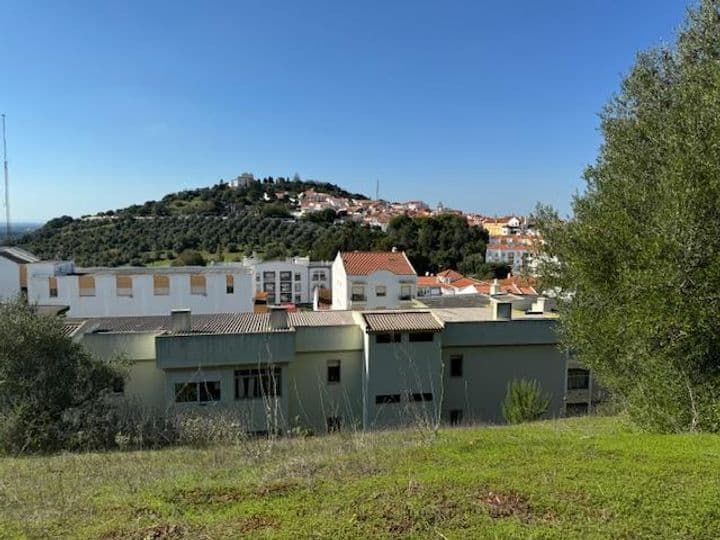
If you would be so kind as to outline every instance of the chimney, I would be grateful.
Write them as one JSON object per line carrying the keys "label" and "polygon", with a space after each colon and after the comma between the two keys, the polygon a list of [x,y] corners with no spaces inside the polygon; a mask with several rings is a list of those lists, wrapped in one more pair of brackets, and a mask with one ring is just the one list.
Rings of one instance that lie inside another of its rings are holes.
{"label": "chimney", "polygon": [[492,320],[496,321],[499,320],[512,320],[512,302],[506,302],[492,301]]}
{"label": "chimney", "polygon": [[534,313],[544,313],[545,311],[545,306],[546,298],[542,296],[538,296],[536,300],[532,305],[531,308],[531,312]]}
{"label": "chimney", "polygon": [[491,285],[490,290],[490,295],[495,295],[500,294],[500,288],[499,283],[497,279],[494,279]]}
{"label": "chimney", "polygon": [[395,246],[393,246],[391,250],[393,254],[398,252],[398,248]]}
{"label": "chimney", "polygon": [[284,308],[271,307],[269,310],[269,326],[271,331],[278,330],[285,330],[289,328],[288,319],[288,311]]}
{"label": "chimney", "polygon": [[173,309],[171,312],[171,332],[176,333],[187,333],[191,331],[191,309]]}

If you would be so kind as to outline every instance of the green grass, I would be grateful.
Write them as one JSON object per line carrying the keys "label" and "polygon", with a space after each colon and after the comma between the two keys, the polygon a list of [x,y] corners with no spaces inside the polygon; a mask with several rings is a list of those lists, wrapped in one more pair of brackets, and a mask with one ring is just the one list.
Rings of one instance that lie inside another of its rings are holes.
{"label": "green grass", "polygon": [[315,537],[338,538],[399,537],[432,538],[720,538],[720,438],[712,435],[655,435],[637,432],[616,418],[586,418],[543,422],[513,427],[444,429],[436,439],[430,433],[417,430],[244,443],[240,445],[201,449],[179,448],[156,451],[0,459],[0,534],[9,537],[159,538]]}

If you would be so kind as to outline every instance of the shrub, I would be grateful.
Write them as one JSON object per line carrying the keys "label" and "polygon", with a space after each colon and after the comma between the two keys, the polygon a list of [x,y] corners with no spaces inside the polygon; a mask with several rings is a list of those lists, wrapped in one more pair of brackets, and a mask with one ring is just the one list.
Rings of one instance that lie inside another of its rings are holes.
{"label": "shrub", "polygon": [[515,379],[508,384],[506,396],[502,406],[502,412],[503,416],[508,423],[513,424],[536,420],[540,418],[544,415],[548,408],[550,401],[549,395],[543,393],[539,383],[535,380]]}

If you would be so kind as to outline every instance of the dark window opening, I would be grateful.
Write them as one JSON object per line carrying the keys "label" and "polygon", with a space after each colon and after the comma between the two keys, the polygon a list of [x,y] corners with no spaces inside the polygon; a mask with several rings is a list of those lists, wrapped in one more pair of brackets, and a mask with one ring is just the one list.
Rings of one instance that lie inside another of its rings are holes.
{"label": "dark window opening", "polygon": [[397,343],[401,342],[401,334],[397,332],[392,332],[388,333],[380,333],[376,334],[376,343]]}
{"label": "dark window opening", "polygon": [[413,401],[432,401],[433,399],[433,394],[428,392],[424,393],[412,393],[410,396],[410,400]]}
{"label": "dark window opening", "polygon": [[118,393],[119,394],[124,393],[124,378],[120,376],[116,376],[118,377],[114,377],[111,383],[112,392],[114,393]]}
{"label": "dark window opening", "polygon": [[235,370],[235,400],[258,399],[266,397],[275,397],[281,395],[281,368],[250,369]]}
{"label": "dark window opening", "polygon": [[463,355],[450,355],[450,377],[463,377]]}
{"label": "dark window opening", "polygon": [[589,371],[584,369],[568,369],[567,390],[576,390],[589,389]]}
{"label": "dark window opening", "polygon": [[463,421],[463,410],[457,409],[453,409],[455,410],[450,410],[450,424],[453,425],[458,425],[462,423]]}
{"label": "dark window opening", "polygon": [[327,368],[327,383],[339,383],[341,379],[341,364],[339,360],[335,361],[328,361]]}
{"label": "dark window opening", "polygon": [[58,295],[58,289],[56,288],[50,288],[49,291],[49,296],[52,297],[57,297]]}
{"label": "dark window opening", "polygon": [[409,334],[409,342],[432,342],[434,335],[432,332],[413,332]]}
{"label": "dark window opening", "polygon": [[234,286],[232,285],[227,285],[226,288],[226,293],[229,294],[234,294]]}
{"label": "dark window opening", "polygon": [[375,400],[375,404],[380,404],[399,403],[401,400],[401,394],[389,394],[387,395],[376,395]]}
{"label": "dark window opening", "polygon": [[338,416],[326,417],[327,433],[339,432],[341,429],[341,417]]}
{"label": "dark window opening", "polygon": [[175,383],[175,402],[199,402],[201,403],[213,401],[220,401],[221,398],[220,381],[199,381],[201,382],[179,383]]}

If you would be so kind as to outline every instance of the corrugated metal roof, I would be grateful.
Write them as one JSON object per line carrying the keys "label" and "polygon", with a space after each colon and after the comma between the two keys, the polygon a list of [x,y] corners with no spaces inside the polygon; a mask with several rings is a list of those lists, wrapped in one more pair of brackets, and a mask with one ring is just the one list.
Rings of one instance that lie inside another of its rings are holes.
{"label": "corrugated metal roof", "polygon": [[81,320],[77,319],[71,320],[67,320],[63,321],[63,335],[67,337],[73,337],[80,327],[84,324],[85,320]]}
{"label": "corrugated metal roof", "polygon": [[6,246],[4,247],[0,247],[0,256],[9,260],[17,264],[25,264],[39,262],[40,260],[37,256],[21,248],[13,246]]}
{"label": "corrugated metal roof", "polygon": [[378,312],[376,313],[364,313],[363,315],[369,332],[402,331],[440,331],[443,327],[442,323],[429,312]]}
{"label": "corrugated metal roof", "polygon": [[328,326],[345,326],[357,324],[353,317],[352,311],[299,311],[289,313],[289,320],[290,326],[295,327]]}

